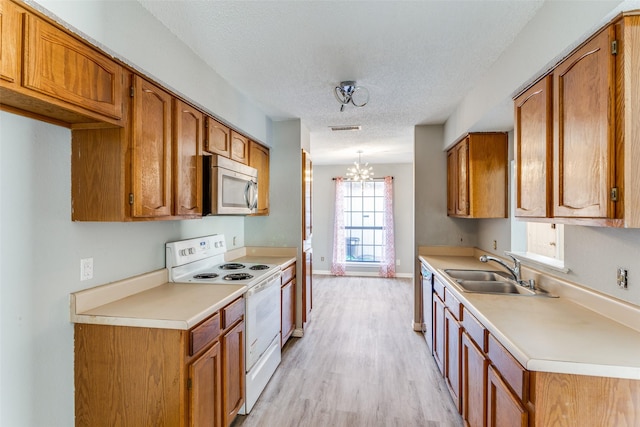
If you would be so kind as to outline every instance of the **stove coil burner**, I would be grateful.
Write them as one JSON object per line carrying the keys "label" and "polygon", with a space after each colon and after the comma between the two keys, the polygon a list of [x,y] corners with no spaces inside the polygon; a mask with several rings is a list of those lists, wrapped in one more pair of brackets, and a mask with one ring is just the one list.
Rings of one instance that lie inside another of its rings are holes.
{"label": "stove coil burner", "polygon": [[255,265],[248,268],[251,270],[265,270],[271,268],[267,265]]}
{"label": "stove coil burner", "polygon": [[238,263],[228,263],[226,264],[220,265],[219,268],[223,270],[237,270],[244,269],[245,267],[245,265]]}
{"label": "stove coil burner", "polygon": [[197,274],[192,277],[195,279],[213,279],[219,276],[218,275],[217,273],[200,273],[202,274]]}
{"label": "stove coil burner", "polygon": [[225,276],[224,275],[224,280],[230,281],[239,280],[244,280],[253,278],[253,276],[247,273],[233,273]]}

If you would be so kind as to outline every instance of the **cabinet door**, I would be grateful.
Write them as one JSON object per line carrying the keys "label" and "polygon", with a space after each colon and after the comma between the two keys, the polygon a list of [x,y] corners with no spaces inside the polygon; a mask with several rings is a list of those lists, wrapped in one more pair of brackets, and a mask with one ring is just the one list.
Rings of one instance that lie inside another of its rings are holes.
{"label": "cabinet door", "polygon": [[176,216],[202,216],[202,148],[203,116],[199,111],[177,99],[174,102],[174,115],[173,128],[174,132],[173,145],[174,150],[173,179],[174,190],[173,195],[174,204],[173,211]]}
{"label": "cabinet door", "polygon": [[456,161],[456,152],[455,148],[451,149],[447,152],[447,215],[456,215],[457,184]]}
{"label": "cabinet door", "polygon": [[467,333],[463,331],[461,344],[462,370],[462,382],[461,391],[462,413],[465,424],[469,427],[482,427],[486,426],[486,401],[487,379],[487,369],[489,362],[487,358],[484,354],[475,344]]}
{"label": "cabinet door", "polygon": [[207,123],[206,127],[207,131],[205,149],[208,152],[215,154],[221,155],[227,158],[231,157],[231,130],[226,126],[207,116],[206,123]]}
{"label": "cabinet door", "polygon": [[189,412],[189,425],[192,427],[220,427],[222,420],[222,394],[221,361],[220,345],[217,341],[211,348],[190,365],[189,372],[190,383]]}
{"label": "cabinet door", "polygon": [[26,20],[23,65],[23,86],[27,88],[59,100],[68,102],[76,106],[116,119],[122,118],[122,67],[110,59],[64,32],[32,15],[26,15]]}
{"label": "cabinet door", "polygon": [[561,63],[553,73],[554,105],[554,217],[610,218],[614,216],[614,207],[609,195],[615,181],[614,111],[615,107],[614,58],[610,50],[611,42],[614,37],[614,30],[612,26],[602,32]]}
{"label": "cabinet door", "polygon": [[439,369],[444,376],[445,371],[444,369],[445,365],[445,344],[444,307],[443,301],[434,293],[433,300],[433,354]]}
{"label": "cabinet door", "polygon": [[269,215],[269,149],[253,141],[250,141],[249,150],[249,166],[256,168],[258,172],[258,203],[255,215]]}
{"label": "cabinet door", "polygon": [[234,131],[231,131],[230,159],[234,160],[244,164],[248,164],[249,156],[249,139]]}
{"label": "cabinet door", "polygon": [[20,58],[21,50],[22,22],[24,11],[12,2],[3,0],[0,4],[0,80],[7,83],[20,85]]}
{"label": "cabinet door", "polygon": [[228,427],[234,419],[244,403],[245,385],[244,348],[244,321],[241,321],[222,336],[222,353],[223,375],[223,426]]}
{"label": "cabinet door", "polygon": [[455,214],[459,216],[468,216],[470,208],[469,191],[469,139],[467,138],[456,146],[456,156],[455,160],[456,176],[456,183]]}
{"label": "cabinet door", "polygon": [[281,287],[281,346],[283,346],[292,334],[295,327],[295,290],[296,282],[294,278]]}
{"label": "cabinet door", "polygon": [[445,377],[454,403],[460,412],[460,386],[461,382],[460,369],[460,352],[461,330],[459,323],[447,308],[444,312],[445,346]]}
{"label": "cabinet door", "polygon": [[488,367],[487,388],[487,427],[528,427],[528,413],[520,401],[511,391],[492,365]]}
{"label": "cabinet door", "polygon": [[313,218],[312,205],[312,192],[313,176],[312,161],[310,155],[306,151],[302,150],[302,165],[303,179],[302,186],[303,192],[302,196],[303,208],[303,223],[302,225],[303,241],[306,241],[310,239],[312,235],[312,222]]}
{"label": "cabinet door", "polygon": [[303,274],[302,295],[302,319],[304,325],[311,320],[312,300],[312,249],[304,250]]}
{"label": "cabinet door", "polygon": [[133,196],[132,217],[158,217],[171,215],[172,202],[171,155],[171,108],[172,96],[136,75],[133,79],[134,92],[132,134],[132,180]]}
{"label": "cabinet door", "polygon": [[515,123],[516,199],[516,217],[552,217],[552,116],[551,112],[552,92],[552,81],[551,76],[547,76],[521,95],[515,101]]}

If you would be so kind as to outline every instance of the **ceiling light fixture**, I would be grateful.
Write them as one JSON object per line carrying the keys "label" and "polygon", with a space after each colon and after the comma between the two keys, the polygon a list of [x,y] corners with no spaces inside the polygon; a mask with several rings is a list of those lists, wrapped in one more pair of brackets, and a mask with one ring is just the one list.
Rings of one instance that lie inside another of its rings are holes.
{"label": "ceiling light fixture", "polygon": [[351,103],[356,107],[363,107],[369,102],[369,92],[367,88],[361,86],[357,86],[355,81],[342,81],[339,86],[335,87],[334,91],[336,98],[341,104],[340,111],[343,112],[345,105]]}
{"label": "ceiling light fixture", "polygon": [[352,181],[361,181],[361,182],[373,179],[373,170],[371,166],[368,166],[368,162],[362,165],[361,160],[361,156],[362,152],[361,149],[358,153],[358,161],[354,162],[354,166],[348,168],[346,174],[347,180]]}

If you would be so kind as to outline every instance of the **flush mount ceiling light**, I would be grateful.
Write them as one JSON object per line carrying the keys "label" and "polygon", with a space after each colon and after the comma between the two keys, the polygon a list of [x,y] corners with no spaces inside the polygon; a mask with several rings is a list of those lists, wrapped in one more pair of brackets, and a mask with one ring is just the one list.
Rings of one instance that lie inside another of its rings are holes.
{"label": "flush mount ceiling light", "polygon": [[369,91],[365,87],[357,86],[355,81],[342,81],[339,86],[336,86],[334,92],[337,100],[342,104],[340,110],[342,112],[347,104],[351,103],[356,107],[363,107],[369,100]]}
{"label": "flush mount ceiling light", "polygon": [[354,162],[354,166],[348,168],[346,174],[347,180],[352,181],[365,181],[373,179],[373,170],[371,166],[368,166],[368,162],[362,165],[361,161],[361,157],[362,151],[358,151],[358,161]]}

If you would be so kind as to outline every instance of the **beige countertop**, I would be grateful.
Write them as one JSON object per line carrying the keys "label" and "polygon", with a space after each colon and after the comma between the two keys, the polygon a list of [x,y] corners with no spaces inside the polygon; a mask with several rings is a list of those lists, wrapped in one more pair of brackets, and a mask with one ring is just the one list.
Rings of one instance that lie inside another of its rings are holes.
{"label": "beige countertop", "polygon": [[[217,285],[168,282],[168,272],[165,268],[155,271],[77,292],[71,294],[70,298],[71,322],[82,323],[173,329],[189,329],[245,293],[247,289],[245,285],[223,284]],[[243,248],[231,252],[229,260],[241,262],[287,265],[296,259],[297,248]]]}
{"label": "beige countertop", "polygon": [[527,370],[635,379],[640,380],[640,331],[590,309],[563,295],[558,298],[549,298],[541,296],[524,296],[485,294],[465,292],[441,270],[448,268],[501,270],[497,264],[489,265],[479,262],[475,255],[444,255],[422,254],[418,259],[428,264],[438,277],[450,288],[463,304],[511,353]]}

